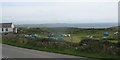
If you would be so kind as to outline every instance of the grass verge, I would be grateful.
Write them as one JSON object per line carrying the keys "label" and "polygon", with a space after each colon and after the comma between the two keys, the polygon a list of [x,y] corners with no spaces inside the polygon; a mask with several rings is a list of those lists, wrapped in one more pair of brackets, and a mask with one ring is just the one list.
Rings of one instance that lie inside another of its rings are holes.
{"label": "grass verge", "polygon": [[88,52],[79,51],[74,49],[64,49],[52,48],[48,48],[38,47],[27,45],[16,44],[14,43],[3,42],[3,44],[11,45],[14,46],[24,48],[36,50],[41,51],[51,52],[56,53],[64,54],[77,56],[82,57],[92,58],[95,59],[108,60],[115,60],[113,59],[118,60],[120,59],[119,56],[115,56],[111,55],[98,53]]}

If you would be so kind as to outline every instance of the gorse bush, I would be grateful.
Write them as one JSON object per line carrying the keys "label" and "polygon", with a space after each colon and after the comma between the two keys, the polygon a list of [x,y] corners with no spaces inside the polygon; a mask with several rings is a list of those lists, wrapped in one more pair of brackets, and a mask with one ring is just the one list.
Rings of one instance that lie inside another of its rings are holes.
{"label": "gorse bush", "polygon": [[101,53],[106,54],[104,53],[114,55],[118,55],[118,52],[120,52],[119,50],[120,48],[116,46],[116,44],[108,42],[109,41],[102,41],[89,39],[84,39],[86,40],[82,40],[79,44],[80,46],[79,50],[83,51],[94,52]]}

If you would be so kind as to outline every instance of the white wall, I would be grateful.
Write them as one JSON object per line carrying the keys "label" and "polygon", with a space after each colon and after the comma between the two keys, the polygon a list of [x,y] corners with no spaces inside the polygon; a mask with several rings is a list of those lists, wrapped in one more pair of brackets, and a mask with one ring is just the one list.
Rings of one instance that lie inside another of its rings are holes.
{"label": "white wall", "polygon": [[0,33],[2,33],[2,28],[0,28]]}
{"label": "white wall", "polygon": [[14,31],[13,28],[8,28],[8,32],[13,32]]}
{"label": "white wall", "polygon": [[[5,33],[4,32],[13,32],[13,28],[3,28],[3,32],[2,30],[2,28],[0,28],[0,34],[1,32]],[[5,30],[8,29],[8,31]]]}
{"label": "white wall", "polygon": [[14,28],[15,28],[14,24],[13,23],[11,27]]}

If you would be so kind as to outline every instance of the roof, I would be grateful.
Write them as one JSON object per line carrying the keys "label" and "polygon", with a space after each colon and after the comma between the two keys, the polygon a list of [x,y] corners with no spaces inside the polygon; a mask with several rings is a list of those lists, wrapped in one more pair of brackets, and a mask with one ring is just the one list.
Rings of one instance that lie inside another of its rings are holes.
{"label": "roof", "polygon": [[1,27],[4,28],[11,28],[12,27],[12,23],[0,23],[0,29]]}

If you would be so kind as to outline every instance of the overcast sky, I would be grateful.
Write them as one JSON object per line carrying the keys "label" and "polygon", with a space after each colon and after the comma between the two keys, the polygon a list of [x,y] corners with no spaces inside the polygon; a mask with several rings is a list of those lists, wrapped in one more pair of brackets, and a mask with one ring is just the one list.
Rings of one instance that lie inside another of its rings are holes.
{"label": "overcast sky", "polygon": [[69,2],[74,0],[71,0],[67,2],[62,1],[60,2],[56,1],[50,2],[44,1],[46,2],[7,2],[1,3],[2,9],[2,22],[12,22],[16,24],[36,24],[53,23],[107,23],[118,22],[118,3],[114,1],[112,2],[113,1],[107,2],[86,2],[88,1],[84,2],[79,2],[73,1],[75,2]]}

